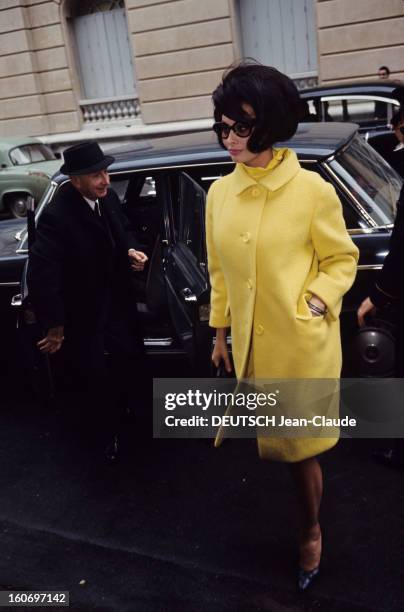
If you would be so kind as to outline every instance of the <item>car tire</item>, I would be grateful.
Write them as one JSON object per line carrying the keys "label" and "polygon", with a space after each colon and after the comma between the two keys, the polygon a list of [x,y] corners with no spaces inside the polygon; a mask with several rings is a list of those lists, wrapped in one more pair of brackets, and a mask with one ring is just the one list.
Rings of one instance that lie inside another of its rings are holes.
{"label": "car tire", "polygon": [[28,194],[22,193],[18,193],[14,194],[10,194],[7,198],[7,203],[6,201],[7,208],[13,218],[25,218],[27,214],[27,202]]}

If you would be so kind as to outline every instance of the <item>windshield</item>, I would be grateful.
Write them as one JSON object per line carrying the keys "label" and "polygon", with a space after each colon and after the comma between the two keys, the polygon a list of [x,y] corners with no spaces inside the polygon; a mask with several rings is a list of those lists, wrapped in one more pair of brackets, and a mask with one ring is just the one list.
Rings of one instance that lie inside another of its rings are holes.
{"label": "windshield", "polygon": [[360,135],[356,135],[345,150],[338,154],[329,164],[334,171],[377,226],[381,226],[394,223],[397,202],[403,180],[391,167]]}
{"label": "windshield", "polygon": [[[37,224],[38,219],[41,214],[43,209],[48,203],[52,198],[58,186],[55,182],[51,181],[48,186],[38,204],[35,211],[35,219]],[[27,231],[21,235],[21,242],[18,251],[19,253],[27,252],[28,246],[28,236]]]}
{"label": "windshield", "polygon": [[50,148],[45,145],[37,143],[20,146],[15,148],[10,151],[9,154],[11,160],[14,165],[24,165],[39,162],[47,161],[57,159]]}

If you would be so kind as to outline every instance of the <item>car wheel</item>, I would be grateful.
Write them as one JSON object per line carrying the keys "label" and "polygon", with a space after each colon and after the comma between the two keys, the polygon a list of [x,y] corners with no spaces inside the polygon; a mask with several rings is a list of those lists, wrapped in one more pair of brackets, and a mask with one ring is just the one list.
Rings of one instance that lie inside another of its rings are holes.
{"label": "car wheel", "polygon": [[27,194],[21,194],[15,194],[8,196],[7,201],[7,207],[9,211],[14,218],[22,218],[26,217],[27,213]]}

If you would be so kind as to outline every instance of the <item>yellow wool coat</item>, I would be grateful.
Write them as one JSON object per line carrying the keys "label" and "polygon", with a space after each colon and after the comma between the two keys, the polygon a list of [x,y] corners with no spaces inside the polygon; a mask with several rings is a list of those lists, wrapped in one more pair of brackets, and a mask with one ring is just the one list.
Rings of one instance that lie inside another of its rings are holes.
{"label": "yellow wool coat", "polygon": [[[211,302],[210,325],[215,328],[231,327],[233,359],[238,380],[252,374],[255,379],[292,378],[339,378],[341,368],[341,351],[339,317],[343,295],[351,286],[355,276],[358,251],[347,233],[339,200],[333,187],[316,173],[301,168],[294,151],[285,148],[281,163],[257,182],[241,164],[237,164],[233,172],[213,183],[208,193],[206,219],[208,262],[211,286]],[[292,461],[298,461],[321,452],[334,445],[337,440],[327,438],[303,439],[257,438],[260,457]],[[305,299],[314,293],[324,301],[328,311],[325,317],[313,317]]]}

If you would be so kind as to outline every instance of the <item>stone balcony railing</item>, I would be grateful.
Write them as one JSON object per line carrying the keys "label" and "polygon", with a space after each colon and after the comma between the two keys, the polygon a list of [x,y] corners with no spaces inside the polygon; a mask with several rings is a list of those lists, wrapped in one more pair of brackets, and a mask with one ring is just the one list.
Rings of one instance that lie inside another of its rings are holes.
{"label": "stone balcony railing", "polygon": [[295,77],[291,77],[299,91],[304,89],[318,86],[318,75],[315,73],[308,73]]}
{"label": "stone balcony railing", "polygon": [[133,95],[124,96],[101,99],[84,100],[78,101],[82,112],[84,124],[86,126],[97,124],[125,123],[130,124],[140,117],[140,107],[138,98]]}

